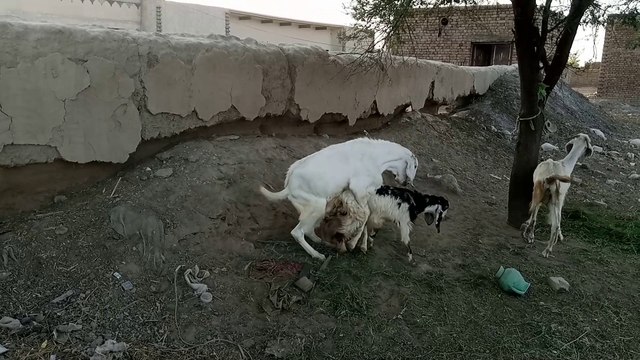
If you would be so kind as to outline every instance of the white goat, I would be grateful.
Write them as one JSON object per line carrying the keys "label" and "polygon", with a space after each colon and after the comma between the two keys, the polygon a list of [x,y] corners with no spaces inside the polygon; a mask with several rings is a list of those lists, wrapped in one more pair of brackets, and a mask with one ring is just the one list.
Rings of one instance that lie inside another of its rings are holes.
{"label": "white goat", "polygon": [[533,180],[534,184],[532,198],[529,211],[530,217],[521,227],[523,238],[530,243],[534,243],[534,234],[538,210],[542,204],[547,204],[549,208],[549,222],[551,226],[551,232],[549,241],[546,247],[542,253],[544,257],[548,257],[552,251],[553,247],[558,240],[563,241],[563,236],[560,228],[562,208],[568,191],[570,186],[571,178],[570,176],[577,162],[583,155],[590,156],[593,150],[589,136],[581,133],[567,143],[565,147],[568,154],[565,158],[559,161],[548,159],[540,163],[536,168],[533,175]]}
{"label": "white goat", "polygon": [[441,223],[449,208],[449,202],[445,197],[424,194],[414,190],[384,185],[368,198],[368,206],[360,206],[351,192],[346,190],[336,197],[330,200],[327,205],[327,217],[321,226],[333,227],[334,229],[323,232],[330,235],[329,244],[338,249],[339,252],[344,252],[348,249],[352,250],[359,241],[361,251],[367,252],[367,240],[373,247],[373,238],[378,230],[388,221],[394,222],[400,230],[401,240],[408,250],[408,258],[410,262],[413,256],[409,235],[418,216],[424,214],[426,223],[430,226],[435,220],[435,226],[439,234]]}
{"label": "white goat", "polygon": [[332,145],[295,162],[289,167],[284,183],[285,187],[281,192],[273,193],[260,186],[260,192],[271,201],[287,199],[291,202],[300,214],[297,226],[290,233],[310,256],[324,261],[325,257],[314,249],[305,241],[305,235],[315,242],[322,242],[314,232],[315,228],[324,217],[327,200],[347,189],[351,190],[360,204],[366,205],[369,195],[382,185],[383,181],[382,175],[383,171],[390,171],[398,182],[412,185],[419,162],[412,152],[399,144],[384,140],[365,138],[360,138]]}

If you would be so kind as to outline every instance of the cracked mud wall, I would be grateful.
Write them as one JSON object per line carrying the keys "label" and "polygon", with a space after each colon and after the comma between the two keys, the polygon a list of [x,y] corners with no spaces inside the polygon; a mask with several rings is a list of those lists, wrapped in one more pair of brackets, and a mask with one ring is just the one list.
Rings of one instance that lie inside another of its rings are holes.
{"label": "cracked mud wall", "polygon": [[114,30],[77,28],[46,24],[0,22],[0,105],[0,165],[11,166],[49,162],[57,158],[76,163],[100,162],[124,163],[143,141],[179,134],[189,129],[236,121],[248,121],[269,117],[293,117],[312,124],[328,113],[353,125],[371,114],[373,103],[381,115],[392,114],[399,106],[408,105],[421,109],[427,100],[446,103],[471,93],[482,94],[508,67],[470,68],[434,62],[396,59],[384,72],[373,68],[363,71],[352,66],[354,56],[331,54],[319,48],[284,45],[280,46],[260,44],[254,41],[220,36],[199,37],[171,36]]}

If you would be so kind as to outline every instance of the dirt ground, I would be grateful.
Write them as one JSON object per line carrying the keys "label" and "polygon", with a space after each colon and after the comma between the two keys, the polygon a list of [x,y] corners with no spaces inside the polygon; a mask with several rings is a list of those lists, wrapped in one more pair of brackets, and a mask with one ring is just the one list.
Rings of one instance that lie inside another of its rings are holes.
{"label": "dirt ground", "polygon": [[[552,258],[541,257],[549,228],[541,219],[535,245],[525,244],[518,231],[506,225],[507,188],[514,143],[505,132],[513,130],[513,116],[517,110],[517,78],[509,74],[496,83],[489,93],[451,114],[432,116],[411,112],[371,136],[399,142],[414,151],[420,161],[416,186],[425,192],[447,196],[452,206],[440,234],[420,220],[411,235],[416,262],[409,265],[395,228],[389,225],[377,235],[375,247],[366,254],[356,252],[336,257],[329,248],[313,243],[314,248],[333,257],[324,270],[288,235],[298,217],[290,203],[270,203],[256,191],[261,181],[280,190],[288,164],[329,144],[344,141],[348,137],[247,137],[199,140],[184,143],[92,187],[70,193],[38,211],[1,219],[0,246],[14,249],[16,261],[0,264],[0,314],[23,321],[20,330],[0,329],[0,344],[10,350],[1,359],[80,359],[92,357],[95,348],[109,338],[129,345],[123,359],[548,359],[640,359],[640,281],[640,214],[640,180],[628,177],[637,170],[640,152],[624,141],[640,137],[640,109],[609,102],[593,104],[567,87],[561,87],[550,101],[548,114],[560,130],[544,139],[561,148],[542,157],[562,158],[564,145],[572,135],[597,127],[607,135],[606,141],[590,133],[594,143],[605,150],[581,161],[574,173],[582,182],[571,187],[563,224],[565,242],[556,245]],[[122,238],[111,226],[110,213],[117,205],[126,205],[162,219],[166,236],[153,235],[143,243],[138,237]],[[517,268],[532,286],[524,298],[503,293],[493,277],[500,266]],[[214,300],[203,304],[184,280],[183,271],[196,265],[211,273],[205,281]],[[296,274],[273,279],[272,272],[296,271],[305,266],[316,285],[308,294],[292,286]],[[571,285],[570,292],[555,292],[547,285],[548,276],[563,276]],[[462,190],[457,194],[430,176],[452,174]],[[55,327],[71,323],[83,328],[65,333]],[[124,290],[120,282],[129,279],[134,289]],[[71,290],[70,296],[56,303],[51,301]],[[125,277],[117,281],[114,271]]]}

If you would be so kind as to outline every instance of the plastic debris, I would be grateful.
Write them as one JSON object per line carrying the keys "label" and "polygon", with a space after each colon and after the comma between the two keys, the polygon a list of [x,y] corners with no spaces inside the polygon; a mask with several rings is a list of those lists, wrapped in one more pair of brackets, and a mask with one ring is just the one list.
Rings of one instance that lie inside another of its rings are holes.
{"label": "plastic debris", "polygon": [[208,290],[208,286],[200,282],[202,281],[210,276],[209,272],[205,270],[200,270],[198,265],[195,265],[194,268],[185,270],[184,275],[185,280],[190,287],[194,290],[194,294],[198,296],[202,302],[207,303],[212,302],[213,296]]}
{"label": "plastic debris", "polygon": [[93,356],[91,356],[90,360],[102,360],[111,359],[113,355],[124,352],[128,349],[129,345],[124,342],[117,342],[113,340],[106,340],[103,344],[96,347]]}
{"label": "plastic debris", "polygon": [[9,317],[5,316],[0,319],[0,328],[4,328],[12,331],[20,329],[23,327],[20,321],[16,319]]}

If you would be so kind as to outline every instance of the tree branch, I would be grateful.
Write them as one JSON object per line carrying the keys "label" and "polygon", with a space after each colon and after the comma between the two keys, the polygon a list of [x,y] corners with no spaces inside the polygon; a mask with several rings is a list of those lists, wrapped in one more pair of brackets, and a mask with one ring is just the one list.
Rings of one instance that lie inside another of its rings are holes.
{"label": "tree branch", "polygon": [[572,0],[571,7],[569,12],[566,17],[566,24],[560,37],[558,40],[556,49],[553,58],[543,81],[546,86],[546,93],[547,97],[552,91],[562,75],[568,60],[570,54],[570,50],[576,35],[578,26],[579,26],[582,18],[589,7],[593,5],[594,0]]}

